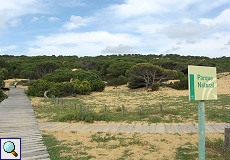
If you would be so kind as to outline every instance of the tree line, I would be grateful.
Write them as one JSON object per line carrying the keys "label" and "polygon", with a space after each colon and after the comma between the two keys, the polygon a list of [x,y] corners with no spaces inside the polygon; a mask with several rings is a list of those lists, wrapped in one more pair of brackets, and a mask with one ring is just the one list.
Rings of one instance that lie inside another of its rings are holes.
{"label": "tree line", "polygon": [[[128,54],[126,55],[108,55],[104,56],[102,55],[94,57],[62,56],[33,56],[35,57],[4,55],[0,56],[0,85],[3,86],[3,80],[10,78],[22,78],[34,80],[41,80],[54,83],[60,83],[55,85],[64,85],[72,79],[79,85],[88,86],[88,91],[82,93],[89,93],[96,90],[92,89],[99,85],[102,91],[104,86],[102,82],[106,82],[109,85],[116,86],[127,83],[130,88],[146,87],[154,90],[162,82],[168,79],[179,79],[183,82],[186,82],[187,65],[192,65],[213,66],[217,67],[217,72],[230,72],[230,57],[211,58],[202,56],[182,56],[174,54],[160,55],[152,55]],[[91,80],[89,80],[90,75],[97,76],[97,85],[95,87]],[[186,88],[185,84],[174,84],[174,87],[179,88]],[[76,76],[80,70],[84,78],[83,79]],[[76,93],[80,93],[79,89],[71,92]],[[77,71],[71,72],[74,68]]]}

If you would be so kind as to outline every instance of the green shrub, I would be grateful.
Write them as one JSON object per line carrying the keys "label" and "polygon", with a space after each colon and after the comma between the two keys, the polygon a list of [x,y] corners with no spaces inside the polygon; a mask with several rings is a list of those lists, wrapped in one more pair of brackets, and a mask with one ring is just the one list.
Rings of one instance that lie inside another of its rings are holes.
{"label": "green shrub", "polygon": [[125,76],[121,75],[117,78],[115,78],[108,81],[107,85],[110,86],[116,86],[114,87],[121,85],[127,84],[127,78]]}
{"label": "green shrub", "polygon": [[45,80],[39,79],[40,80],[33,81],[31,85],[28,88],[27,94],[30,96],[34,96],[43,97],[45,91],[49,90],[53,84],[54,83],[49,82]]}
{"label": "green shrub", "polygon": [[92,91],[97,91],[102,92],[105,88],[106,84],[100,79],[94,79],[96,80],[92,80],[90,85],[92,89]]}
{"label": "green shrub", "polygon": [[49,94],[49,95],[53,95],[57,97],[66,96],[72,95],[74,92],[74,87],[72,83],[68,82],[63,82],[59,83],[52,83],[54,84],[50,87]]}
{"label": "green shrub", "polygon": [[[103,91],[105,87],[105,84],[101,79],[95,72],[91,71],[87,71],[81,70],[73,71],[66,69],[58,69],[57,71],[56,69],[54,73],[47,74],[41,78],[44,80],[46,80],[52,82],[69,82],[71,78],[76,79],[74,80],[78,79],[81,82],[86,81],[90,84],[90,88],[89,87],[85,87],[87,86],[86,83],[85,83],[83,87],[80,87],[83,89],[78,89],[78,91],[82,92],[79,94],[88,94],[89,92],[89,90],[92,91]],[[83,91],[80,91],[81,90]]]}
{"label": "green shrub", "polygon": [[74,93],[79,94],[83,94],[83,95],[87,94],[91,94],[90,93],[92,90],[89,82],[85,80],[81,82],[81,81],[77,79],[78,80],[73,80],[75,81],[71,82],[73,86],[74,90]]}
{"label": "green shrub", "polygon": [[94,112],[78,113],[74,112],[76,113],[70,113],[63,116],[58,120],[62,122],[69,121],[83,121],[89,123],[93,123],[95,121],[109,121],[110,119],[110,117],[108,115],[104,114],[99,114]]}
{"label": "green shrub", "polygon": [[169,85],[170,87],[178,90],[184,90],[188,89],[188,77],[184,77],[179,80],[181,81],[175,82]]}
{"label": "green shrub", "polygon": [[151,88],[152,91],[158,91],[160,86],[159,84],[154,84]]}
{"label": "green shrub", "polygon": [[4,100],[6,97],[7,99],[7,95],[5,94],[4,93],[0,88],[0,102]]}
{"label": "green shrub", "polygon": [[4,81],[0,79],[0,88],[4,87],[5,85]]}
{"label": "green shrub", "polygon": [[52,82],[65,82],[70,81],[71,78],[73,78],[75,73],[73,71],[66,69],[59,69],[57,70],[56,70],[52,73],[46,74],[46,75],[42,77],[42,79]]}

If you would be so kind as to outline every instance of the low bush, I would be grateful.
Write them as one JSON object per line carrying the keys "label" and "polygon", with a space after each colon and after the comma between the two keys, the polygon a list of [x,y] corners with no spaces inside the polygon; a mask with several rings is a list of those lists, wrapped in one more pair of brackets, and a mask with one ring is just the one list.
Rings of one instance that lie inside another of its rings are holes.
{"label": "low bush", "polygon": [[175,82],[170,84],[169,87],[179,90],[184,90],[188,89],[188,77],[184,77],[179,80],[181,81]]}
{"label": "low bush", "polygon": [[74,90],[75,95],[76,94],[80,94],[84,95],[86,94],[90,94],[90,93],[92,90],[89,82],[85,80],[81,82],[81,81],[77,79],[78,80],[73,80],[75,81],[71,82],[73,86]]}
{"label": "low bush", "polygon": [[4,100],[6,97],[7,99],[7,95],[5,94],[4,93],[0,88],[0,102]]}
{"label": "low bush", "polygon": [[49,90],[54,83],[46,81],[47,80],[38,79],[40,80],[33,81],[31,85],[28,88],[27,94],[30,96],[44,97],[43,96],[45,91]]}
{"label": "low bush", "polygon": [[127,78],[125,76],[121,75],[117,78],[114,78],[108,81],[107,84],[109,86],[116,86],[114,87],[121,85],[127,84]]}
{"label": "low bush", "polygon": [[46,74],[46,75],[42,77],[42,79],[52,82],[65,82],[70,81],[70,79],[74,77],[75,72],[72,71],[67,69],[59,69],[57,70],[56,70],[52,73]]}
{"label": "low bush", "polygon": [[52,87],[51,85],[49,91],[49,95],[54,95],[56,97],[68,96],[71,95],[75,92],[73,84],[69,82],[63,82],[59,83],[53,83]]}
{"label": "low bush", "polygon": [[4,87],[5,85],[4,81],[0,79],[0,88]]}
{"label": "low bush", "polygon": [[86,113],[70,113],[63,116],[58,120],[62,122],[69,121],[82,121],[90,123],[93,123],[95,121],[109,121],[110,119],[110,117],[108,115],[104,114],[100,114],[93,112],[90,112]]}
{"label": "low bush", "polygon": [[[47,74],[41,78],[44,80],[52,82],[68,82],[71,80],[69,79],[78,80],[81,82],[85,81],[84,82],[81,86],[82,89],[77,89],[79,90],[83,90],[78,94],[88,94],[89,91],[103,91],[105,87],[105,84],[101,79],[95,72],[91,71],[87,71],[81,70],[73,71],[66,69],[58,69],[53,73]],[[88,84],[88,83],[90,84],[90,88],[85,86],[89,85]],[[82,86],[83,84],[83,88]],[[87,88],[89,89],[86,89]]]}

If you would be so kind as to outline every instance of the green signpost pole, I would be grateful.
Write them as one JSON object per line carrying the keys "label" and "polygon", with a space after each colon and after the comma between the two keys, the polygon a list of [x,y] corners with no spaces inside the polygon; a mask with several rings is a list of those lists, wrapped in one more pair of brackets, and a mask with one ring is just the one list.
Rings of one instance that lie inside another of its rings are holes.
{"label": "green signpost pole", "polygon": [[199,131],[199,150],[198,148],[199,152],[199,160],[205,160],[205,109],[204,100],[201,100],[199,103],[198,107],[199,117],[198,121]]}

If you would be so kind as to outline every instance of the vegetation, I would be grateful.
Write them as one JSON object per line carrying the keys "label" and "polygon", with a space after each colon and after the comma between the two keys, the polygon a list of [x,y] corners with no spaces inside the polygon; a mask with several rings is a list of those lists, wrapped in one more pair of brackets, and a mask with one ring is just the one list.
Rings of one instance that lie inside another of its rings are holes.
{"label": "vegetation", "polygon": [[185,76],[180,79],[180,80],[170,84],[169,86],[172,88],[179,90],[184,90],[188,89],[188,78],[189,77]]}
{"label": "vegetation", "polygon": [[177,76],[177,72],[178,71],[165,69],[157,65],[155,65],[148,63],[141,63],[134,65],[131,69],[127,71],[127,75],[129,79],[129,85],[128,83],[129,88],[139,88],[145,86],[148,90],[149,88],[153,90],[154,86],[159,85],[160,85],[161,82],[166,80],[175,78]]}
{"label": "vegetation", "polygon": [[[209,160],[230,160],[230,149],[224,148],[224,143],[222,139],[216,139],[212,140],[208,138],[206,138],[206,158]],[[190,143],[187,143],[177,148],[177,150],[176,155],[174,159],[177,160],[193,160],[197,159],[198,155],[198,147]]]}
{"label": "vegetation", "polygon": [[49,156],[50,154],[50,159],[55,160],[71,160],[71,157],[69,156],[61,156],[60,152],[64,150],[67,152],[71,148],[65,145],[61,145],[61,142],[56,139],[54,139],[56,138],[50,135],[45,135],[44,133],[43,137],[43,140],[48,150]]}
{"label": "vegetation", "polygon": [[7,95],[5,94],[4,93],[0,88],[0,102],[4,100],[6,97],[7,99]]}
{"label": "vegetation", "polygon": [[[82,97],[67,99],[59,99],[58,104],[56,99],[46,99],[42,101],[43,105],[39,105],[34,106],[36,113],[37,118],[42,119],[47,119],[47,117],[49,121],[82,121],[92,123],[95,121],[116,121],[120,122],[124,121],[129,122],[141,121],[149,123],[184,123],[186,122],[191,123],[197,122],[197,102],[189,102],[187,96],[174,97],[170,97],[164,96],[162,97],[150,95],[146,92],[129,94],[125,92],[119,97],[124,97],[125,94],[129,99],[141,99],[140,103],[132,103],[124,105],[125,107],[124,114],[122,114],[122,98],[119,98],[118,103],[114,104],[113,101],[105,106],[104,101],[100,103],[95,102],[91,103],[88,101],[96,98],[95,97],[88,95],[86,99]],[[206,101],[206,116],[207,121],[212,122],[223,122],[228,123],[230,120],[229,116],[230,112],[228,107],[229,103],[229,95],[219,95],[218,100],[216,101]],[[152,99],[156,101],[160,101],[157,103],[149,103],[147,102]],[[114,90],[113,94],[110,94],[111,98],[117,94]],[[142,102],[146,102],[142,109],[140,106]],[[104,98],[100,95],[97,101],[98,101]],[[110,95],[105,95],[105,98],[109,96]],[[161,111],[161,105],[163,106]]]}
{"label": "vegetation", "polygon": [[105,84],[98,75],[91,71],[87,71],[81,70],[73,72],[73,71],[65,69],[66,70],[57,70],[52,73],[47,74],[40,79],[37,80],[33,82],[32,83],[29,87],[27,93],[31,96],[37,96],[41,97],[43,96],[45,91],[49,91],[49,95],[58,96],[58,97],[63,96],[69,96],[75,94],[80,94],[84,95],[85,94],[89,94],[93,91],[103,91],[105,87]]}
{"label": "vegetation", "polygon": [[[62,88],[66,85],[70,86],[70,84],[64,84],[70,82],[70,80],[80,80],[80,84],[84,81],[82,90],[73,94],[88,94],[94,91],[103,91],[105,87],[105,83],[102,81],[106,81],[108,85],[116,86],[128,83],[130,88],[136,88],[144,86],[153,90],[157,90],[158,86],[164,81],[168,79],[180,79],[180,81],[169,86],[178,89],[186,89],[187,65],[191,64],[194,65],[200,65],[213,66],[217,67],[217,72],[225,72],[230,71],[230,57],[211,58],[196,56],[182,56],[174,54],[162,55],[150,55],[129,54],[125,55],[112,55],[92,57],[62,56],[39,56],[33,57],[4,55],[0,56],[0,82],[5,79],[10,78],[19,78],[35,80],[46,80],[49,83],[43,87],[38,87],[37,89],[44,89],[37,91],[34,87],[34,82],[30,86],[31,91],[28,91],[29,95],[38,96],[36,95],[42,96],[45,88],[51,90],[54,95],[61,96],[69,95],[69,92],[61,94],[59,93],[64,90],[53,87],[52,89],[49,87],[54,86]],[[40,81],[36,85],[43,83]],[[89,82],[90,87],[86,86]],[[73,68],[77,71],[72,71]],[[146,73],[143,76],[142,73]],[[55,85],[54,83],[60,83]]]}

